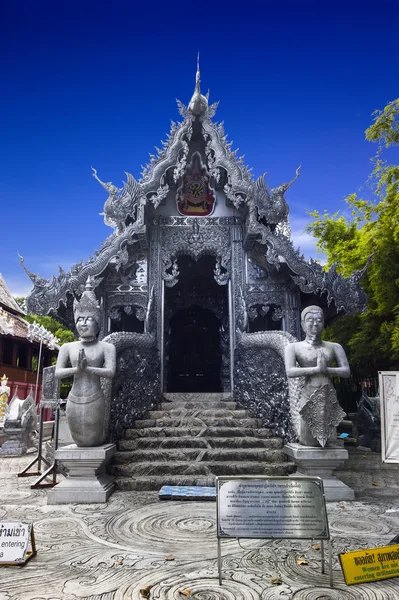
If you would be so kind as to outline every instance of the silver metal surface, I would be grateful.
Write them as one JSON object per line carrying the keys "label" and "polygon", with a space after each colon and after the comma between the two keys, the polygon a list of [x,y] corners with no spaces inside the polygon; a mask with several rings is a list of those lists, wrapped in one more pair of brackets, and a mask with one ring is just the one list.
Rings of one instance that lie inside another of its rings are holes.
{"label": "silver metal surface", "polygon": [[232,284],[229,280],[228,289],[229,316],[229,332],[230,354],[230,377],[231,391],[234,391],[234,326],[233,303]]}
{"label": "silver metal surface", "polygon": [[333,582],[333,578],[332,559],[332,547],[331,538],[329,538],[328,543],[329,564],[330,582],[330,587],[332,588],[334,584]]}
{"label": "silver metal surface", "polygon": [[[21,257],[21,265],[34,284],[33,290],[27,301],[28,311],[35,314],[57,314],[73,329],[72,300],[81,296],[88,276],[93,277],[105,306],[101,336],[117,347],[117,372],[113,384],[104,384],[111,407],[111,430],[115,438],[158,402],[163,388],[163,365],[167,364],[164,330],[171,315],[166,314],[162,296],[163,286],[174,286],[179,280],[178,258],[184,254],[196,261],[205,255],[215,258],[214,277],[219,285],[229,285],[229,314],[214,315],[229,322],[230,352],[224,354],[227,375],[222,383],[234,387],[237,403],[262,420],[262,424],[288,440],[295,439],[297,384],[288,383],[280,351],[288,341],[284,334],[299,337],[299,314],[304,293],[320,296],[323,304],[334,303],[337,310],[354,313],[364,310],[367,298],[358,283],[366,267],[345,279],[332,266],[327,273],[319,263],[306,260],[293,245],[289,235],[288,208],[284,195],[296,179],[269,190],[262,175],[256,182],[244,160],[233,151],[222,124],[213,121],[218,103],[209,105],[208,97],[201,94],[198,67],[194,95],[188,107],[178,102],[181,123],[172,123],[167,139],[150,159],[138,182],[130,173],[122,187],[101,180],[93,168],[93,176],[108,193],[103,212],[105,222],[115,230],[86,262],[80,261],[67,272],[60,268],[59,275],[48,280],[28,270]],[[199,151],[217,198],[217,204],[212,217],[183,217],[178,214],[175,198],[194,153]],[[268,307],[271,318],[276,320],[273,330],[283,326],[286,331],[256,331],[256,318],[243,329],[244,313],[265,317]],[[140,333],[140,326],[151,304],[152,325]],[[120,331],[122,320],[128,314],[136,328]],[[252,261],[249,269],[246,254]]]}
{"label": "silver metal surface", "polygon": [[298,477],[234,478],[222,478],[218,477],[217,485],[218,537],[225,537],[270,539],[274,538],[285,539],[329,539],[329,534],[327,516],[321,478]]}

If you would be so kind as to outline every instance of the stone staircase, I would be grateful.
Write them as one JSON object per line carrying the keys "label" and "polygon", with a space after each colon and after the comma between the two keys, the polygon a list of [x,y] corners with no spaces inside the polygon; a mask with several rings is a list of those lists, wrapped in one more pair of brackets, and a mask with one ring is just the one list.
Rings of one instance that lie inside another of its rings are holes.
{"label": "stone staircase", "polygon": [[262,428],[260,420],[249,417],[246,410],[238,410],[231,394],[165,394],[160,410],[149,412],[147,419],[135,422],[135,428],[126,430],[124,439],[119,442],[119,449],[109,470],[116,476],[118,490],[158,490],[164,485],[215,486],[215,476],[242,475],[287,475],[295,470],[294,464],[289,462],[282,450],[282,439],[273,436],[270,430]]}

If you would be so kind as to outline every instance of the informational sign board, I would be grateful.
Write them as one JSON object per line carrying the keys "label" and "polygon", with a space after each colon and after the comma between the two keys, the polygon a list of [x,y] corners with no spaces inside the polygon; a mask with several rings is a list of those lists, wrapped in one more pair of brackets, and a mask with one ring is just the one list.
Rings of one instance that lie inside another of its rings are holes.
{"label": "informational sign board", "polygon": [[322,482],[320,478],[294,477],[271,477],[263,479],[247,479],[218,478],[217,483],[218,505],[218,537],[246,538],[311,539],[329,539],[328,524]]}
{"label": "informational sign board", "polygon": [[[26,563],[36,552],[33,531],[33,523],[21,522],[1,521],[0,524],[0,564],[13,564],[20,565]],[[32,551],[28,550],[29,540],[32,544]]]}
{"label": "informational sign board", "polygon": [[56,366],[52,366],[43,368],[42,383],[42,397],[40,402],[41,406],[47,408],[51,408],[56,407],[59,402],[60,392],[60,379],[56,378],[55,375]]}
{"label": "informational sign board", "polygon": [[346,584],[349,585],[381,580],[399,576],[399,545],[391,545],[387,546],[339,554],[340,561]]}
{"label": "informational sign board", "polygon": [[380,396],[381,418],[381,457],[383,462],[390,463],[399,463],[399,371],[387,371],[383,372],[379,372],[379,384]]}
{"label": "informational sign board", "polygon": [[222,583],[221,538],[290,539],[310,539],[321,540],[322,573],[325,573],[324,540],[328,540],[329,556],[330,587],[333,587],[331,545],[322,479],[316,477],[220,477],[216,477],[217,508],[218,568],[220,586]]}

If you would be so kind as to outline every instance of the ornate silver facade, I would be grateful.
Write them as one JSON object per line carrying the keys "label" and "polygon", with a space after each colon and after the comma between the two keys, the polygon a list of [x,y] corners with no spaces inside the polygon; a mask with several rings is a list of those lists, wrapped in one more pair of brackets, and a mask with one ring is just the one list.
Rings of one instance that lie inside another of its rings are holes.
{"label": "ornate silver facade", "polygon": [[[187,108],[178,101],[179,114],[184,118],[179,124],[173,123],[167,140],[145,168],[139,181],[127,172],[127,180],[121,188],[101,180],[93,168],[93,176],[109,193],[104,206],[104,222],[115,230],[86,263],[81,262],[48,281],[27,270],[21,257],[21,264],[35,285],[27,301],[29,313],[56,314],[73,328],[72,301],[82,293],[88,275],[95,279],[97,296],[105,309],[100,335],[118,346],[118,371],[113,384],[111,421],[114,431],[119,432],[157,403],[162,391],[234,391],[238,401],[249,408],[282,435],[292,436],[292,418],[289,414],[288,399],[295,404],[295,390],[291,391],[285,377],[283,361],[277,347],[284,340],[300,337],[300,312],[305,305],[317,303],[324,308],[327,317],[338,311],[353,313],[364,310],[367,298],[358,283],[364,271],[345,279],[333,267],[327,272],[315,261],[308,262],[292,245],[285,193],[299,175],[299,169],[293,180],[269,191],[263,175],[256,181],[242,159],[231,148],[222,125],[212,121],[218,104],[210,105],[200,91],[200,74],[198,68],[195,91]],[[180,197],[184,190],[186,212],[183,217],[177,206],[178,189]],[[213,195],[211,216],[204,211],[210,189]],[[192,171],[194,153],[200,156],[198,173]],[[270,343],[272,330],[280,341]]]}

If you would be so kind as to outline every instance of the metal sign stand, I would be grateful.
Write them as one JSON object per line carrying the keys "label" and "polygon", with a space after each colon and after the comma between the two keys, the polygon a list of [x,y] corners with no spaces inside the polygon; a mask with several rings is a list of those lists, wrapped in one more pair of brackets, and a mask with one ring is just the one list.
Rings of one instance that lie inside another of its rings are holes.
{"label": "metal sign stand", "polygon": [[[36,457],[16,476],[20,477],[24,477],[41,475],[41,464],[42,460],[49,468],[50,464],[48,460],[43,456],[42,451],[43,438],[44,422],[44,411],[46,407],[42,401],[40,404],[40,421],[39,430],[38,449],[38,453]],[[30,468],[34,466],[37,462],[37,471],[29,472]]]}
{"label": "metal sign stand", "polygon": [[[224,537],[230,539],[233,537],[238,540],[243,539],[292,539],[315,540],[319,539],[318,537],[310,537],[294,535],[281,538],[271,535],[263,535],[258,538],[252,535],[238,537],[228,535],[224,533],[220,526],[219,519],[220,498],[219,491],[220,489],[219,482],[224,483],[234,481],[243,483],[253,481],[267,481],[280,480],[295,481],[294,477],[272,477],[267,476],[249,477],[232,476],[232,477],[216,477],[217,501],[217,535],[218,569],[219,585],[222,585],[222,568],[221,545],[221,538]],[[325,564],[327,561],[325,555],[324,541],[328,540],[328,557],[329,579],[330,587],[333,588],[332,551],[331,538],[328,530],[327,515],[325,507],[325,499],[323,487],[321,478],[316,477],[298,477],[297,479],[320,480],[316,483],[320,486],[324,507],[325,521],[325,526],[324,537],[320,539],[321,544],[321,572],[325,575]]]}
{"label": "metal sign stand", "polygon": [[[55,457],[51,466],[48,461],[44,459],[48,467],[40,477],[31,485],[31,489],[54,487],[57,483],[57,462]],[[58,400],[55,412],[54,430],[53,434],[54,450],[54,456],[58,446],[59,427],[60,409],[60,400]],[[42,483],[46,478],[52,474],[52,481]]]}
{"label": "metal sign stand", "polygon": [[[52,487],[56,485],[56,460],[51,464],[43,455],[43,448],[44,414],[46,407],[55,410],[55,418],[53,434],[54,446],[54,453],[58,446],[59,424],[60,402],[60,382],[55,376],[55,366],[43,368],[43,373],[42,386],[43,392],[40,404],[40,419],[38,449],[38,454],[30,464],[18,474],[18,477],[39,476],[41,477],[31,485],[31,489],[43,487]],[[52,473],[52,482],[40,483]],[[33,472],[29,472],[32,466],[38,464],[38,470]],[[43,474],[41,471],[41,465],[42,461],[47,467]]]}
{"label": "metal sign stand", "polygon": [[30,526],[30,534],[29,534],[31,545],[31,550],[27,550],[24,559],[12,562],[6,561],[0,561],[0,566],[23,566],[30,560],[37,555],[37,551],[35,537],[34,533],[33,522]]}

